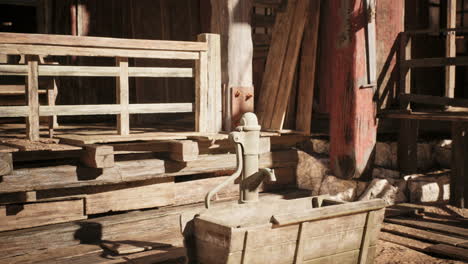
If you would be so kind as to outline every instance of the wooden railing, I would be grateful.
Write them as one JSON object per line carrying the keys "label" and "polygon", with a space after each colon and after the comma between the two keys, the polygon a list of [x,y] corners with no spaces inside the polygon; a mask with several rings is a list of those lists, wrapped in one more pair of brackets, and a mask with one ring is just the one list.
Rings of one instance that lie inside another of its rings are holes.
{"label": "wooden railing", "polygon": [[[15,55],[25,55],[25,65],[0,64],[0,75],[15,75],[26,76],[26,106],[0,106],[0,117],[26,117],[26,135],[31,140],[39,140],[39,116],[96,115],[117,115],[117,130],[120,135],[130,135],[129,114],[157,113],[195,112],[195,130],[199,132],[214,133],[221,131],[222,105],[221,94],[220,39],[218,34],[200,34],[196,42],[125,39],[94,37],[85,37],[58,35],[26,34],[12,33],[0,33],[0,54]],[[38,76],[82,76],[117,77],[116,94],[116,104],[84,105],[52,105],[45,106],[39,105],[38,94]],[[158,77],[195,78],[195,104],[183,103],[129,104],[129,77]],[[116,61],[116,67],[48,65],[39,65],[39,56],[77,56],[114,57]],[[186,60],[195,60],[195,68],[129,67],[128,58],[144,58]]]}

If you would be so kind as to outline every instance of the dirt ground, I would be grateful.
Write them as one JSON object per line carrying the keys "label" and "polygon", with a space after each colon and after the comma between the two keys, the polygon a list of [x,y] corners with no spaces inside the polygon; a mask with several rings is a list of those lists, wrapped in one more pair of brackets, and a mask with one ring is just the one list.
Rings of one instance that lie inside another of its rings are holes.
{"label": "dirt ground", "polygon": [[374,264],[400,264],[404,263],[417,264],[462,264],[467,262],[447,259],[436,258],[409,248],[402,246],[389,242],[379,240],[377,246],[377,250],[375,259]]}

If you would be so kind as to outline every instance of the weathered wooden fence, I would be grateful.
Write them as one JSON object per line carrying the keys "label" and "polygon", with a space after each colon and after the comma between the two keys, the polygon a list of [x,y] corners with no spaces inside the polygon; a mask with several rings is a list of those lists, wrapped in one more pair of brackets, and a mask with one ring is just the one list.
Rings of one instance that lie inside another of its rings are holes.
{"label": "weathered wooden fence", "polygon": [[[120,135],[130,135],[129,114],[158,113],[195,112],[195,130],[198,132],[215,133],[221,130],[222,106],[221,92],[220,41],[219,35],[213,34],[199,34],[197,42],[127,39],[54,35],[7,33],[0,33],[0,54],[15,55],[25,55],[25,65],[0,64],[0,75],[21,75],[26,76],[26,84],[25,88],[26,100],[26,106],[0,106],[0,117],[26,117],[26,135],[31,140],[39,140],[39,116],[104,115],[117,115],[117,130]],[[116,104],[82,105],[39,105],[38,86],[38,76],[75,76],[98,77],[116,77]],[[195,78],[195,84],[196,94],[195,103],[173,103],[129,104],[129,77],[154,77]],[[77,66],[55,65],[40,65],[38,56],[76,56],[115,57],[116,66]],[[134,67],[129,67],[129,58],[141,58],[183,60],[195,60],[195,68]]]}

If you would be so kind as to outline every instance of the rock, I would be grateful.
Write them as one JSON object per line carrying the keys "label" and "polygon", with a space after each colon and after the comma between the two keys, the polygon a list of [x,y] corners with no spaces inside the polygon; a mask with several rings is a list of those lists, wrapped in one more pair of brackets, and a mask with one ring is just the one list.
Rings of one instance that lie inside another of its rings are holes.
{"label": "rock", "polygon": [[433,151],[432,150],[432,145],[428,143],[418,143],[417,146],[417,168],[426,171],[430,169],[435,167]]}
{"label": "rock", "polygon": [[366,190],[359,198],[361,201],[374,199],[379,198],[385,201],[387,205],[392,205],[400,201],[397,200],[402,198],[398,196],[399,188],[391,184],[391,180],[383,179],[373,179]]}
{"label": "rock", "polygon": [[400,178],[400,173],[399,171],[375,167],[372,172],[372,177],[375,178],[388,179],[386,178],[396,179]]}
{"label": "rock", "polygon": [[298,151],[298,163],[296,171],[297,179],[297,183],[299,188],[311,190],[313,195],[318,195],[320,190],[321,184],[325,175],[328,173],[329,163],[329,159],[318,157],[314,155],[310,155],[307,153],[302,151]]}
{"label": "rock", "polygon": [[365,181],[357,181],[356,196],[356,197],[360,197],[364,192],[367,188],[369,184],[369,182]]}
{"label": "rock", "polygon": [[434,148],[433,146],[434,153],[434,157],[435,161],[440,167],[445,168],[451,168],[451,152],[452,140],[442,140],[434,143]]}
{"label": "rock", "polygon": [[316,153],[322,154],[329,155],[329,142],[328,140],[320,139],[311,139],[310,141],[312,145],[312,151]]}
{"label": "rock", "polygon": [[441,173],[434,175],[436,173],[426,174],[426,176],[416,175],[411,175],[408,179],[408,186],[410,197],[410,203],[433,202],[441,202],[449,200],[450,192],[450,174],[446,172],[441,172]]}
{"label": "rock", "polygon": [[392,143],[382,142],[377,142],[376,144],[376,148],[374,164],[378,166],[390,169],[397,169],[397,144],[393,142]]}
{"label": "rock", "polygon": [[357,181],[349,180],[344,180],[330,175],[326,175],[322,183],[319,194],[321,195],[326,194],[330,194],[331,198],[343,201],[354,201],[357,195]]}

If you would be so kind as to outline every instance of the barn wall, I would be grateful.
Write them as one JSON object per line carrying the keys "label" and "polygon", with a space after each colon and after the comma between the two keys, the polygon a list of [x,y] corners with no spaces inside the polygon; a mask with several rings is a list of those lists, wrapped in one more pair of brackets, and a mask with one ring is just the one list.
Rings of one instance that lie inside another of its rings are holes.
{"label": "barn wall", "polygon": [[[174,40],[180,40],[187,41],[196,39],[197,34],[201,33],[200,26],[200,1],[186,0],[104,0],[97,1],[86,0],[51,0],[52,18],[51,34],[58,34],[127,38]],[[130,97],[131,103],[193,102],[195,96],[194,83],[193,79],[165,78],[131,78],[130,85]],[[115,78],[89,78],[85,77],[71,78],[61,78],[59,90],[58,104],[99,104],[115,102]],[[129,63],[136,66],[192,67],[193,61],[175,61],[135,59]],[[110,58],[81,58],[61,58],[61,63],[76,65],[102,65],[113,66],[115,62]],[[140,115],[133,117],[132,121],[152,122],[157,119],[156,115]],[[80,117],[77,119],[87,119],[87,117]]]}

